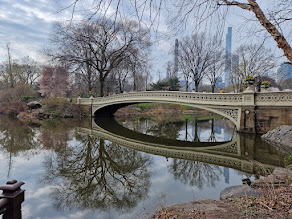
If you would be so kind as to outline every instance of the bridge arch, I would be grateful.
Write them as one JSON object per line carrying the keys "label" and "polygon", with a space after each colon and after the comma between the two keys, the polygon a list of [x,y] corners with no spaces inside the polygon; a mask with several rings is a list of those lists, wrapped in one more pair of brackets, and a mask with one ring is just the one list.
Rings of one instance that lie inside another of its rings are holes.
{"label": "bridge arch", "polygon": [[182,102],[176,102],[163,100],[155,101],[142,101],[144,100],[139,101],[139,100],[134,102],[131,100],[127,100],[120,103],[108,103],[104,104],[101,106],[92,106],[92,114],[94,117],[107,116],[113,116],[113,115],[118,109],[131,105],[141,103],[162,103],[169,104],[184,105],[209,111],[215,113],[224,117],[228,119],[233,122],[236,126],[237,130],[239,130],[240,124],[240,119],[241,109],[237,107],[232,107],[232,110],[230,107],[226,108],[227,107],[223,107],[211,108],[213,107],[198,104],[194,104]]}

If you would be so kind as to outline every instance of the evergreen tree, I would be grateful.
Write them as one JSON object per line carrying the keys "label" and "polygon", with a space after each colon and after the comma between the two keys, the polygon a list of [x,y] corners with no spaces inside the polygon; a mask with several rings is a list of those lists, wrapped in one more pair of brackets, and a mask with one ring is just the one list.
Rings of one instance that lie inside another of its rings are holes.
{"label": "evergreen tree", "polygon": [[159,81],[156,83],[151,84],[151,90],[154,91],[164,90],[173,91],[177,91],[181,88],[180,87],[179,81],[177,77],[172,77],[174,78],[171,78],[166,81]]}

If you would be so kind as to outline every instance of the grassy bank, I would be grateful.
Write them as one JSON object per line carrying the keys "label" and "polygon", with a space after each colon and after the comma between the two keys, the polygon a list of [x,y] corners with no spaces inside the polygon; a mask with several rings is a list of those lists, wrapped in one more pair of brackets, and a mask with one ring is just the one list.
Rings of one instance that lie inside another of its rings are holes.
{"label": "grassy bank", "polygon": [[[222,118],[222,116],[214,114],[208,111],[188,106],[172,104],[156,103],[139,103],[141,104],[137,104],[122,108],[117,111],[116,116],[137,115],[149,116],[157,114],[172,114],[181,115],[181,116],[183,120],[187,119],[190,121],[194,119],[194,115],[200,115],[200,120],[205,120],[216,117],[217,118]],[[203,117],[201,116],[204,115]]]}

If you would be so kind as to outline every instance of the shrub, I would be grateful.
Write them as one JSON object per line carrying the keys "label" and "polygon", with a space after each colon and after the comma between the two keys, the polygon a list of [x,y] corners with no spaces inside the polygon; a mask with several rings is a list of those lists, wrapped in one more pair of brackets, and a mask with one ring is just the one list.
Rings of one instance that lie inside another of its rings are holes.
{"label": "shrub", "polygon": [[68,102],[68,98],[51,98],[49,99],[44,99],[40,101],[44,106],[45,110],[50,113],[57,117],[83,117],[86,115],[85,114],[79,106],[78,104],[70,103]]}
{"label": "shrub", "polygon": [[180,105],[181,110],[190,110],[195,109],[193,107],[184,105]]}
{"label": "shrub", "polygon": [[34,96],[23,96],[18,100],[21,102],[25,102],[31,99],[34,99],[36,97]]}
{"label": "shrub", "polygon": [[0,97],[0,102],[5,102],[3,103],[11,102],[15,102],[20,101],[20,99],[24,96],[37,97],[39,94],[30,86],[26,84],[17,84],[14,88],[10,88],[1,92]]}
{"label": "shrub", "polygon": [[28,108],[26,104],[22,102],[11,102],[3,104],[0,107],[0,113],[3,114],[10,116],[16,116],[21,112],[27,110]]}
{"label": "shrub", "polygon": [[285,166],[289,166],[292,165],[292,152],[290,152],[290,154],[285,157],[284,160]]}
{"label": "shrub", "polygon": [[61,110],[62,110],[61,116],[64,117],[68,117],[68,115],[72,115],[72,117],[83,117],[87,116],[85,114],[79,106],[78,104],[74,104],[70,103],[66,102],[68,103],[63,103],[62,106]]}

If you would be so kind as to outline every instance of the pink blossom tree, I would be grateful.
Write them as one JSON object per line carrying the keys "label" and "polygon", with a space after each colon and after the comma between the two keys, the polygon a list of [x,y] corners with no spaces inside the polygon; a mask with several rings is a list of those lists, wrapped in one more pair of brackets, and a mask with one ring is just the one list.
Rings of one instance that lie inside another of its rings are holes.
{"label": "pink blossom tree", "polygon": [[42,96],[51,97],[64,97],[68,96],[68,95],[71,90],[71,84],[69,80],[69,72],[65,69],[64,68],[59,66],[51,67],[48,66],[43,68],[42,76],[39,81],[40,87],[40,91],[42,95]]}

